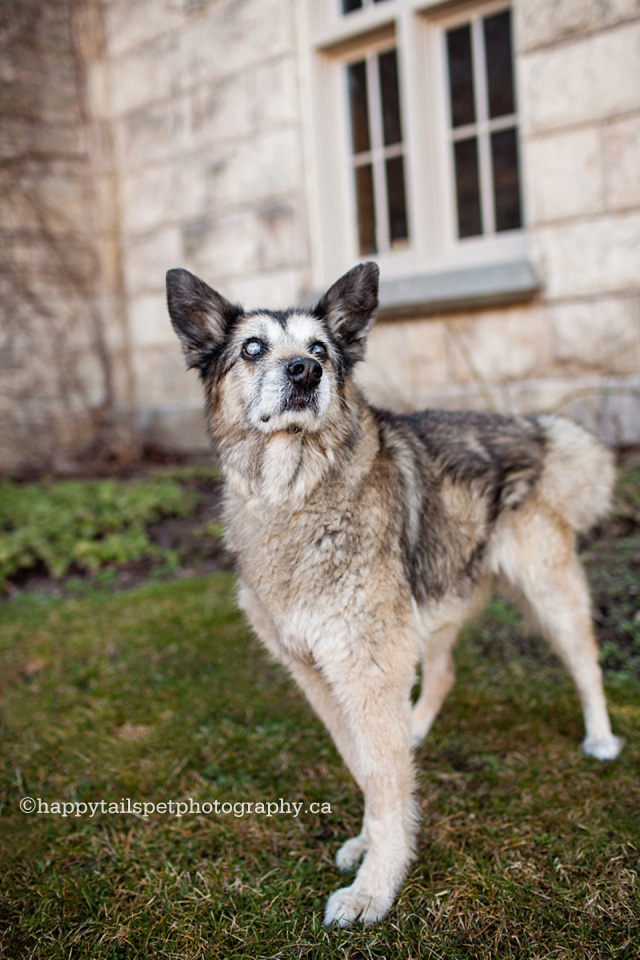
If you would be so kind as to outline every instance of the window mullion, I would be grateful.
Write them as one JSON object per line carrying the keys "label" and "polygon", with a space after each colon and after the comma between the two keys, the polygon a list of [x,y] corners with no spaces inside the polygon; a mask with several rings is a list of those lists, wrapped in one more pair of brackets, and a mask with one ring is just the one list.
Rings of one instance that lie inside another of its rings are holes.
{"label": "window mullion", "polygon": [[382,108],[377,57],[377,52],[367,55],[367,82],[369,106],[369,117],[373,163],[374,195],[375,199],[377,244],[379,252],[387,252],[390,246],[384,157],[383,150]]}
{"label": "window mullion", "polygon": [[387,159],[404,155],[404,147],[403,143],[397,143],[386,147],[382,147],[380,151],[376,151],[375,156],[372,151],[365,151],[352,155],[352,162],[354,166],[361,165],[373,162],[376,156],[381,152],[383,159]]}
{"label": "window mullion", "polygon": [[405,152],[404,143],[398,143],[390,146],[382,147],[382,155],[384,159],[388,159],[400,156],[404,156]]}
{"label": "window mullion", "polygon": [[479,133],[484,134],[499,130],[515,127],[517,127],[517,114],[510,114],[489,120],[480,124],[470,124],[452,129],[450,133],[453,141],[464,139],[475,136]]}
{"label": "window mullion", "polygon": [[479,158],[481,205],[484,234],[495,234],[495,218],[493,196],[493,181],[489,131],[488,130],[489,117],[486,62],[482,22],[482,18],[478,17],[472,21],[472,59],[473,65]]}

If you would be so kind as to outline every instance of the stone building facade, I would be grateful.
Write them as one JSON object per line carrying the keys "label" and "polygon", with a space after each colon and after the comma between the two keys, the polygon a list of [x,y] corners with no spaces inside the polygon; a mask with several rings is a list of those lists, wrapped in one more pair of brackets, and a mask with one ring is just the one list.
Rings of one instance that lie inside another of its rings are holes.
{"label": "stone building facade", "polygon": [[101,53],[100,32],[90,18],[97,10],[61,1],[26,0],[18,4],[0,0],[0,468],[3,472],[33,466],[50,466],[62,470],[78,457],[98,454],[105,443],[121,454],[136,441],[130,427],[134,406],[133,382],[120,262],[118,222],[113,196],[113,181],[103,177],[100,171],[113,169],[110,134],[98,143],[88,100],[87,69]]}
{"label": "stone building facade", "polygon": [[[363,253],[354,246],[354,199],[349,193],[349,134],[336,118],[348,116],[350,104],[336,101],[340,72],[396,43],[402,62],[403,121],[436,114],[420,88],[431,36],[468,16],[500,14],[508,3],[461,4],[388,0],[175,0],[28,0],[33,19],[16,24],[14,6],[3,0],[3,87],[1,126],[3,188],[0,239],[6,250],[4,276],[19,277],[5,302],[5,359],[1,361],[2,403],[10,428],[2,431],[3,466],[13,468],[52,451],[71,457],[108,427],[115,446],[145,439],[184,450],[204,448],[200,387],[194,374],[187,373],[165,312],[164,272],[183,265],[249,308],[305,302]],[[405,402],[508,411],[553,410],[576,417],[616,445],[640,443],[640,4],[633,0],[513,0],[511,7],[523,228],[501,238],[485,259],[479,241],[471,258],[432,253],[429,190],[422,190],[420,170],[430,177],[429,152],[443,127],[409,129],[404,159],[411,228],[431,253],[382,251],[382,316],[371,338],[368,383],[381,395],[400,384]],[[32,203],[49,211],[46,230]],[[74,269],[59,267],[61,249]]]}

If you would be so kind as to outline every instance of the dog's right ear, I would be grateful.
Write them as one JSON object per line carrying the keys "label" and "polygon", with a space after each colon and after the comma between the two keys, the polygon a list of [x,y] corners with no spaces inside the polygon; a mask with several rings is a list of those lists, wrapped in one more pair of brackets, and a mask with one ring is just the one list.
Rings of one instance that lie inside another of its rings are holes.
{"label": "dog's right ear", "polygon": [[197,277],[184,269],[172,269],[167,272],[166,279],[168,311],[174,328],[181,342],[188,366],[204,371],[217,356],[234,322],[242,312],[242,308],[231,303]]}

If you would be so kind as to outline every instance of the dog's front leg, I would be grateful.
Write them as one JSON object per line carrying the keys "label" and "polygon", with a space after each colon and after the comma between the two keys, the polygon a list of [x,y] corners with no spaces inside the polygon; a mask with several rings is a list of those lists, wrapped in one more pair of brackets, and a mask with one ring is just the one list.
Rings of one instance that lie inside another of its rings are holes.
{"label": "dog's front leg", "polygon": [[342,707],[358,756],[359,765],[364,782],[365,816],[363,831],[368,845],[366,854],[352,885],[338,890],[328,900],[325,916],[325,924],[335,922],[344,927],[356,921],[371,923],[381,919],[391,907],[413,853],[417,819],[413,799],[414,778],[410,742],[410,711],[406,685],[395,686],[359,680],[354,689],[344,689],[343,681],[331,686]]}
{"label": "dog's front leg", "polygon": [[[352,736],[343,711],[326,680],[318,670],[306,664],[293,662],[288,665],[290,673],[304,692],[310,704],[329,732],[342,758],[360,789],[364,792],[365,782],[357,753],[357,744]],[[347,872],[353,869],[360,863],[368,845],[368,841],[365,822],[360,833],[344,842],[336,856],[336,863],[340,870]]]}
{"label": "dog's front leg", "polygon": [[294,661],[287,664],[288,670],[305,694],[310,704],[329,732],[339,752],[359,787],[364,791],[364,782],[354,741],[350,734],[342,709],[333,694],[329,685],[318,670],[306,664]]}

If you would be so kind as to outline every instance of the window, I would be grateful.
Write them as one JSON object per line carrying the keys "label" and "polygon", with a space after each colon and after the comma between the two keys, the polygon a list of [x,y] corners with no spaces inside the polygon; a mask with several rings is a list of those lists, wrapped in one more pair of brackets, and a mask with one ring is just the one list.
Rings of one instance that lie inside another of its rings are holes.
{"label": "window", "polygon": [[516,114],[511,36],[511,10],[507,9],[484,17],[480,16],[445,31],[448,84],[449,131],[452,147],[456,199],[457,233],[460,239],[517,229],[522,226]]}
{"label": "window", "polygon": [[306,0],[309,119],[307,126],[311,172],[310,196],[315,203],[313,233],[317,238],[313,279],[319,286],[360,258],[375,256],[388,276],[402,276],[488,262],[497,263],[520,259],[525,254],[516,90],[514,79],[511,10],[505,0],[456,6],[452,13],[435,0]]}
{"label": "window", "polygon": [[364,256],[401,248],[407,244],[408,232],[401,117],[398,80],[397,48],[391,47],[350,63],[346,66],[351,132],[351,146],[359,245],[359,253]]}
{"label": "window", "polygon": [[374,3],[384,2],[384,0],[342,0],[342,12],[345,14],[364,8],[373,4]]}

